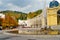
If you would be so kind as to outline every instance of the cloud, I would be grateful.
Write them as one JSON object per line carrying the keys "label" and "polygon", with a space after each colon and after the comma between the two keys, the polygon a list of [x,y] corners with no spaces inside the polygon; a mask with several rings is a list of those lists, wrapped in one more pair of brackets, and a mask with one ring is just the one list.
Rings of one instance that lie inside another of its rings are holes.
{"label": "cloud", "polygon": [[56,0],[59,2],[60,4],[60,0]]}
{"label": "cloud", "polygon": [[0,5],[4,4],[2,3],[4,2],[0,1]]}
{"label": "cloud", "polygon": [[35,0],[33,1],[40,2],[45,0]]}
{"label": "cloud", "polygon": [[[0,9],[1,10],[10,10],[17,11],[28,12],[26,13],[31,12],[41,9],[43,9],[44,5],[44,1],[46,0],[0,0],[0,6],[1,4]],[[49,6],[49,2],[52,0],[47,0],[47,1],[46,5]],[[59,0],[59,1],[60,1],[60,0]]]}
{"label": "cloud", "polygon": [[32,7],[33,6],[29,5],[23,7],[17,6],[11,3],[8,3],[7,6],[9,10],[18,11],[23,11],[28,9]]}

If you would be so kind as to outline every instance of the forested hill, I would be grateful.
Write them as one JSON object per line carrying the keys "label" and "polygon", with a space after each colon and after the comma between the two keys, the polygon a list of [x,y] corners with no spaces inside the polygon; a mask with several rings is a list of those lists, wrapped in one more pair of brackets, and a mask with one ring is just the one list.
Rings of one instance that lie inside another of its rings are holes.
{"label": "forested hill", "polygon": [[0,11],[0,13],[2,13],[6,15],[13,16],[17,19],[25,20],[33,18],[40,14],[41,14],[42,10],[38,10],[34,12],[25,13],[16,11],[5,10],[7,11]]}

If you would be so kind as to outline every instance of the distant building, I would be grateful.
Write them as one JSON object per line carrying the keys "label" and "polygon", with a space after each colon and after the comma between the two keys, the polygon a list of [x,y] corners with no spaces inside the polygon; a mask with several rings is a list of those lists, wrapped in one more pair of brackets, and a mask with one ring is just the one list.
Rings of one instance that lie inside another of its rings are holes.
{"label": "distant building", "polygon": [[18,20],[18,25],[21,27],[28,27],[28,26],[25,20]]}
{"label": "distant building", "polygon": [[[41,14],[31,19],[25,20],[25,24],[26,23],[28,27],[37,28],[41,28],[42,24],[42,18],[43,18]],[[24,24],[22,22],[24,21],[20,21],[20,25],[21,23]],[[43,24],[44,24],[44,23],[43,22]]]}

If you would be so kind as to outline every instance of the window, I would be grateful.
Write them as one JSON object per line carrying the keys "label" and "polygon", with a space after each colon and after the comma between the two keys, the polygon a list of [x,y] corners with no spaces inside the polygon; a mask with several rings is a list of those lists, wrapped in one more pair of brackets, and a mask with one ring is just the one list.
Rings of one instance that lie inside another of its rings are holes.
{"label": "window", "polygon": [[57,22],[59,26],[60,24],[60,10],[58,10],[57,13]]}
{"label": "window", "polygon": [[58,9],[57,14],[60,14],[60,10],[59,11]]}

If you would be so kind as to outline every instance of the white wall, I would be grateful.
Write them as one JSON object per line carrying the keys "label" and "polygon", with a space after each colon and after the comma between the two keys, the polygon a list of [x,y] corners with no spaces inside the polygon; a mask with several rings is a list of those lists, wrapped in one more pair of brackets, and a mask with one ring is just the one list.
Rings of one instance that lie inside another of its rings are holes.
{"label": "white wall", "polygon": [[0,17],[3,18],[5,18],[5,15],[1,13],[0,12]]}

